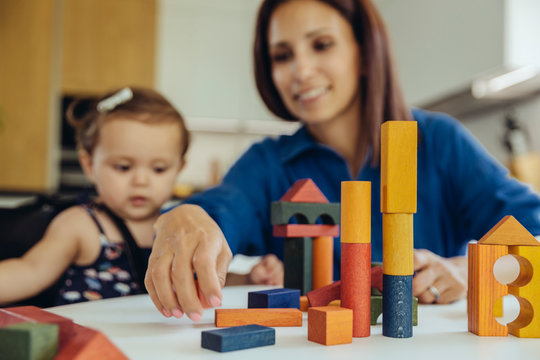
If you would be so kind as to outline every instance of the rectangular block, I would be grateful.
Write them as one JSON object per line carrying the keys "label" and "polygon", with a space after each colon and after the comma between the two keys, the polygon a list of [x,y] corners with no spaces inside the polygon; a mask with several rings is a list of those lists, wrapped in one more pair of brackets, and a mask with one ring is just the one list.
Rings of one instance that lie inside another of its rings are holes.
{"label": "rectangular block", "polygon": [[389,214],[383,213],[383,274],[403,276],[414,274],[413,249],[414,234],[413,231],[413,214]]}
{"label": "rectangular block", "polygon": [[225,327],[255,324],[264,326],[279,327],[302,326],[302,312],[298,309],[286,308],[288,309],[280,309],[271,308],[267,309],[215,309],[215,327]]}
{"label": "rectangular block", "polygon": [[248,308],[295,308],[300,309],[300,290],[294,289],[281,288],[279,289],[275,289],[256,291],[248,292]]}
{"label": "rectangular block", "polygon": [[273,235],[277,237],[309,237],[330,236],[335,237],[339,236],[339,225],[330,225],[308,224],[290,224],[286,225],[273,225]]}
{"label": "rectangular block", "polygon": [[343,181],[341,185],[341,234],[340,239],[342,243],[371,243],[371,182],[365,181]]}
{"label": "rectangular block", "polygon": [[415,213],[417,209],[417,121],[387,121],[381,125],[381,212],[386,213]]}
{"label": "rectangular block", "polygon": [[311,307],[308,311],[308,340],[325,345],[333,345],[351,343],[353,334],[353,311],[342,307],[332,306],[326,306],[324,307]]}
{"label": "rectangular block", "polygon": [[280,201],[271,203],[271,225],[279,225],[288,224],[291,218],[295,217],[299,224],[315,224],[319,218],[323,224],[332,225],[337,225],[340,221],[340,203],[313,203],[291,202]]}
{"label": "rectangular block", "polygon": [[331,284],[324,287],[313,290],[307,293],[306,295],[309,301],[309,306],[313,307],[317,307],[326,306],[332,301],[341,298],[341,281],[336,281]]}
{"label": "rectangular block", "polygon": [[58,325],[54,324],[24,322],[7,326],[0,329],[0,359],[13,360],[51,360],[55,357],[58,347],[58,337],[59,329]]}
{"label": "rectangular block", "polygon": [[508,294],[508,287],[498,282],[495,278],[493,272],[493,267],[497,259],[508,254],[508,247],[503,245],[494,245],[472,244],[468,244],[468,288],[467,297],[468,331],[480,336],[507,336],[508,332],[508,328],[496,321],[494,314],[495,305],[499,299]]}
{"label": "rectangular block", "polygon": [[387,275],[383,274],[383,335],[388,337],[399,338],[408,338],[413,336],[413,312],[412,275],[408,276],[401,276]]}
{"label": "rectangular block", "polygon": [[298,238],[284,238],[284,284],[285,288],[295,289],[299,289],[302,295],[303,295],[312,290],[312,239],[308,237],[302,237]]}
{"label": "rectangular block", "polygon": [[225,352],[264,346],[275,344],[275,330],[268,327],[257,325],[246,325],[208,331],[202,331],[201,336],[201,347],[219,352]]}

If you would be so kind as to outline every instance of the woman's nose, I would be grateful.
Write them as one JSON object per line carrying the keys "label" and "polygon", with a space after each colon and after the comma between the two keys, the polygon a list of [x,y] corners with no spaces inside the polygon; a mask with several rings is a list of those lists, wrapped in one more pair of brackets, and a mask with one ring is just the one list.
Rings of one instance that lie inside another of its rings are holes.
{"label": "woman's nose", "polygon": [[313,75],[314,69],[314,59],[308,54],[297,54],[294,60],[293,65],[293,71],[295,78],[299,81],[303,81],[307,79]]}

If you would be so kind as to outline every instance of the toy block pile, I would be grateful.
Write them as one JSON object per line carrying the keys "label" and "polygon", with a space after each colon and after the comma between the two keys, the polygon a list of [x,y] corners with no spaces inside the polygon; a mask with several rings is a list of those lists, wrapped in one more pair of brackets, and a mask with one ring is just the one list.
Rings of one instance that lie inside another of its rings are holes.
{"label": "toy block pile", "polygon": [[[468,331],[480,336],[505,336],[509,333],[517,337],[534,338],[540,338],[540,242],[533,236],[512,216],[505,216],[476,243],[469,243],[468,248],[468,293],[467,297]],[[520,272],[516,280],[506,285],[499,283],[494,277],[493,268],[496,261],[501,257],[507,255],[512,255],[518,260]],[[501,298],[509,293],[516,297],[520,305],[520,312],[517,318],[506,326],[497,322],[495,318],[497,311],[502,316]]]}
{"label": "toy block pile", "polygon": [[95,330],[76,324],[71,320],[32,306],[25,306],[0,309],[0,359],[19,360],[42,360],[53,359],[57,360],[80,359],[129,359],[101,333]]}

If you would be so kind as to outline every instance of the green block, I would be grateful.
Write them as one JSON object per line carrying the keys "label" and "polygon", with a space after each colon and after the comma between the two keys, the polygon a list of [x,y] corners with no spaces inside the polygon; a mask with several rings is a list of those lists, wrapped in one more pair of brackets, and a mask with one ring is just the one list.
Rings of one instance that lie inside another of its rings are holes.
{"label": "green block", "polygon": [[57,352],[59,328],[57,324],[37,323],[24,322],[4,327],[0,329],[0,360],[50,360],[54,358]]}
{"label": "green block", "polygon": [[[374,291],[379,292],[376,288],[372,288],[371,305],[371,325],[376,325],[378,318],[382,312],[382,295],[373,295]],[[413,296],[413,326],[418,326],[418,298]]]}
{"label": "green block", "polygon": [[340,203],[312,203],[290,202],[280,201],[271,203],[271,221],[272,225],[281,225],[288,224],[291,217],[295,217],[299,224],[316,224],[317,218],[321,218],[322,224],[329,225],[336,225],[340,224]]}
{"label": "green block", "polygon": [[312,290],[312,238],[308,237],[303,237],[299,238],[284,238],[284,287],[290,289],[297,289],[301,291],[301,296]]}

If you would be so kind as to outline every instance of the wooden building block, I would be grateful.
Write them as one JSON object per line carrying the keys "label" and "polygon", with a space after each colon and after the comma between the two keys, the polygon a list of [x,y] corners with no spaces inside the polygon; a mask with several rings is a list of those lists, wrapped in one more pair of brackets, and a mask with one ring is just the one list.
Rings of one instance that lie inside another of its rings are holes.
{"label": "wooden building block", "polygon": [[335,237],[339,236],[339,225],[297,224],[289,224],[285,225],[273,225],[273,235],[277,237],[286,237],[290,238],[299,237],[309,237],[330,236]]}
{"label": "wooden building block", "polygon": [[275,289],[256,291],[248,292],[248,308],[295,308],[300,309],[300,290],[294,289],[281,288],[279,289]]}
{"label": "wooden building block", "polygon": [[308,237],[294,237],[284,239],[284,256],[283,260],[284,264],[284,284],[285,288],[294,289],[299,289],[302,295],[304,295],[312,289],[312,239]]}
{"label": "wooden building block", "polygon": [[56,355],[58,348],[58,337],[59,327],[55,324],[51,324],[31,322],[22,322],[4,327],[0,329],[0,359],[5,360],[52,360]]}
{"label": "wooden building block", "polygon": [[87,327],[81,326],[77,324],[73,324],[73,330],[74,336],[63,349],[60,349],[54,360],[92,360],[96,359],[105,360],[128,360],[128,357],[119,350],[105,335],[100,332]]}
{"label": "wooden building block", "polygon": [[396,338],[405,338],[412,337],[413,333],[413,314],[412,275],[404,276],[389,275],[383,274],[383,327],[382,331],[384,336]]}
{"label": "wooden building block", "polygon": [[21,322],[36,322],[53,324],[57,324],[59,327],[59,335],[58,346],[60,350],[69,342],[73,335],[73,328],[74,324],[72,320],[49,312],[41,309],[35,306],[23,306],[19,307],[15,307],[0,309],[0,327]]}
{"label": "wooden building block", "polygon": [[370,289],[371,281],[371,243],[341,243],[341,307],[353,309],[353,337],[366,337],[370,335],[370,313],[371,293]]}
{"label": "wooden building block", "polygon": [[267,308],[269,309],[215,309],[215,327],[225,327],[255,324],[266,326],[279,327],[302,326],[302,314],[301,310],[289,308],[285,309]]}
{"label": "wooden building block", "polygon": [[[371,295],[371,325],[376,325],[379,317],[383,311],[383,304],[382,295]],[[413,326],[418,326],[418,298],[413,296]]]}
{"label": "wooden building block", "polygon": [[414,237],[413,230],[413,214],[391,214],[383,213],[383,273],[387,275],[397,275],[402,276],[413,275],[414,271],[413,254],[413,241]]}
{"label": "wooden building block", "polygon": [[337,281],[322,288],[316,289],[311,291],[306,294],[309,301],[309,307],[318,307],[327,306],[332,301],[341,298],[341,281]]}
{"label": "wooden building block", "polygon": [[324,307],[311,307],[308,311],[308,340],[325,345],[331,345],[351,343],[352,341],[353,329],[353,314],[352,310],[340,307],[330,306],[326,306]]}
{"label": "wooden building block", "polygon": [[520,312],[517,318],[512,322],[507,324],[509,333],[515,336],[525,338],[540,338],[540,246],[509,246],[509,253],[515,256],[520,265],[520,273],[517,279],[508,286],[509,292],[517,298],[520,304]]}
{"label": "wooden building block", "polygon": [[540,242],[524,227],[512,216],[510,215],[504,217],[479,240],[477,244],[510,245],[540,246]]}
{"label": "wooden building block", "polygon": [[309,307],[309,301],[306,295],[302,295],[304,296],[300,296],[300,310],[303,312],[307,312]]}
{"label": "wooden building block", "polygon": [[275,329],[263,326],[252,324],[254,325],[248,325],[232,327],[222,329],[207,331],[202,331],[201,336],[201,347],[218,352],[225,352],[264,346],[275,344]]}
{"label": "wooden building block", "polygon": [[328,203],[328,199],[324,195],[317,186],[311,179],[307,178],[308,179],[301,179],[295,182],[291,188],[282,196],[281,201],[296,202],[323,203]]}
{"label": "wooden building block", "polygon": [[313,246],[312,265],[312,289],[316,289],[330,284],[333,282],[334,242],[334,237],[330,236],[321,236],[313,239],[312,246]]}
{"label": "wooden building block", "polygon": [[473,333],[480,336],[507,336],[508,332],[507,326],[502,325],[497,322],[494,315],[494,307],[497,300],[508,294],[508,287],[498,282],[495,278],[493,272],[493,267],[497,259],[508,254],[508,246],[500,245],[468,244],[468,287],[467,298],[468,330]]}
{"label": "wooden building block", "polygon": [[371,271],[371,288],[373,288],[377,289],[382,295],[383,283],[382,279],[383,277],[383,270],[382,266],[373,266],[372,264]]}
{"label": "wooden building block", "polygon": [[371,182],[363,181],[342,181],[341,186],[341,243],[371,243]]}
{"label": "wooden building block", "polygon": [[381,125],[381,213],[416,213],[417,205],[417,121],[387,121]]}
{"label": "wooden building block", "polygon": [[271,202],[271,221],[272,225],[279,225],[288,224],[292,218],[295,218],[299,224],[319,224],[316,222],[320,219],[320,223],[328,225],[335,225],[340,223],[340,203],[303,203],[279,201],[279,202]]}

